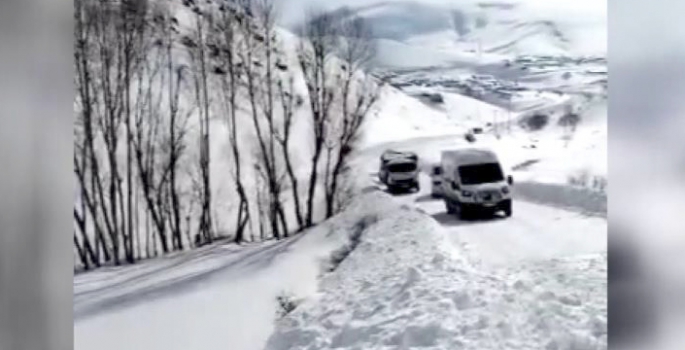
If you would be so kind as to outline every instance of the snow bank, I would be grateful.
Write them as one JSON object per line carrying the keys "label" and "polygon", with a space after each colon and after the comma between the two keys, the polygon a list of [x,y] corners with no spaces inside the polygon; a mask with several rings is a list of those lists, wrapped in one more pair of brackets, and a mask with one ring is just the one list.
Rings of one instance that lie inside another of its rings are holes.
{"label": "snow bank", "polygon": [[390,211],[396,211],[399,206],[389,204],[389,198],[375,194],[368,194],[355,200],[339,215],[306,232],[281,241],[247,245],[240,247],[233,245],[214,246],[142,263],[131,268],[110,268],[74,276],[74,333],[75,349],[145,349],[149,350],[226,349],[253,350],[262,349],[274,327],[274,321],[280,311],[277,296],[288,295],[292,302],[308,298],[316,300],[319,276],[323,273],[335,270],[355,248],[365,228]]}
{"label": "snow bank", "polygon": [[[606,297],[605,256],[591,256],[580,259],[544,261],[531,267],[486,271],[468,260],[467,255],[454,249],[438,223],[427,215],[411,207],[394,204],[390,198],[378,191],[360,197],[361,208],[384,208],[382,213],[376,212],[376,220],[362,232],[357,246],[340,264],[337,269],[322,279],[319,296],[308,300],[279,322],[266,346],[266,350],[287,349],[404,349],[418,347],[437,349],[456,349],[546,348],[550,349],[581,348],[585,349],[606,348]],[[558,280],[549,281],[550,272],[558,276]]]}
{"label": "snow bank", "polygon": [[568,185],[527,182],[520,182],[513,185],[515,197],[521,199],[533,202],[582,212],[589,215],[596,215],[606,217],[607,213],[607,199],[606,192],[597,191],[582,187],[575,187]]}

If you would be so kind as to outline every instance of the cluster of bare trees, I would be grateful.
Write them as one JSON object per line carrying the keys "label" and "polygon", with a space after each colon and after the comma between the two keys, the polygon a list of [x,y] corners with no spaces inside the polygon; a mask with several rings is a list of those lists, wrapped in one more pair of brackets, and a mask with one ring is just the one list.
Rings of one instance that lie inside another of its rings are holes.
{"label": "cluster of bare trees", "polygon": [[[75,42],[76,112],[74,165],[79,191],[74,210],[75,223],[74,242],[81,264],[86,268],[107,263],[121,264],[122,255],[129,264],[140,258],[153,256],[184,248],[184,240],[190,242],[189,219],[183,220],[193,209],[191,203],[182,203],[179,173],[183,171],[179,162],[187,147],[189,121],[196,108],[185,105],[182,97],[194,88],[189,85],[188,66],[177,63],[175,44],[178,30],[165,7],[152,6],[146,1],[99,1],[75,0]],[[203,190],[199,202],[204,209],[209,205],[208,179],[203,178]],[[200,219],[200,234],[209,241],[212,237],[211,230]],[[203,157],[200,167],[206,174],[209,161]],[[200,134],[204,143],[209,133],[205,132]],[[145,235],[142,243],[141,230]]]}
{"label": "cluster of bare trees", "polygon": [[[219,237],[215,216],[234,217],[228,232],[237,244],[250,239],[282,238],[312,226],[316,220],[333,216],[340,208],[338,197],[348,172],[347,163],[364,120],[378,99],[379,84],[361,71],[375,53],[368,26],[361,19],[334,19],[323,13],[308,15],[296,54],[307,91],[297,91],[297,81],[276,36],[276,9],[273,0],[243,0],[222,4],[183,2],[193,13],[191,25],[181,26],[167,5],[140,0],[97,1],[75,0],[75,50],[76,110],[74,166],[78,184],[74,210],[74,247],[81,265],[86,269],[108,264],[132,263],[137,260],[212,242]],[[227,129],[230,175],[211,178],[211,166],[222,154],[211,154],[210,133],[217,119]],[[232,213],[215,212],[213,185],[219,182],[230,183]],[[307,142],[293,140],[295,125],[311,125]],[[295,156],[312,146],[310,162],[298,162]]]}
{"label": "cluster of bare trees", "polygon": [[313,129],[313,141],[314,151],[312,156],[308,188],[305,222],[305,228],[313,224],[314,207],[316,203],[316,191],[323,157],[323,186],[325,201],[325,218],[331,217],[338,209],[336,197],[339,193],[341,179],[345,176],[346,164],[359,134],[362,123],[379,98],[379,84],[369,76],[364,75],[362,71],[375,55],[375,48],[369,25],[360,18],[336,18],[331,13],[311,11],[307,14],[305,23],[301,30],[300,36],[305,39],[301,41],[298,50],[298,61],[303,74],[309,98],[309,104]]}

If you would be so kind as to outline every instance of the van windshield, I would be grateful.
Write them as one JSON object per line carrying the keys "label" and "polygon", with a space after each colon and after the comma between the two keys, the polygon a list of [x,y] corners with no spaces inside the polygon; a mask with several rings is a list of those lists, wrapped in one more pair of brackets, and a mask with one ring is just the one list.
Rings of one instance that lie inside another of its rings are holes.
{"label": "van windshield", "polygon": [[477,164],[458,167],[459,176],[463,185],[469,185],[498,182],[504,180],[504,175],[498,163],[486,163],[482,164]]}
{"label": "van windshield", "polygon": [[396,164],[392,164],[388,165],[388,168],[387,168],[389,172],[412,172],[416,170],[418,166],[414,163],[394,163]]}

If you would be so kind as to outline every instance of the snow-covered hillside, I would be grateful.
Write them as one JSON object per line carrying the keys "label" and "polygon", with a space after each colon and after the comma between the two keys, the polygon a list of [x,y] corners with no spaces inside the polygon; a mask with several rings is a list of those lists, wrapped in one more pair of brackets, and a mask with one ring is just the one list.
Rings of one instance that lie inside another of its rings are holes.
{"label": "snow-covered hillside", "polygon": [[[245,350],[306,349],[601,349],[607,349],[607,224],[606,219],[607,153],[606,42],[606,18],[588,4],[557,4],[530,0],[490,3],[479,1],[388,1],[372,4],[349,0],[350,7],[337,11],[342,16],[357,14],[373,21],[381,52],[374,74],[388,78],[377,104],[364,123],[349,165],[349,200],[341,213],[293,237],[239,246],[224,243],[148,261],[129,267],[111,267],[74,277],[75,349],[144,349],[148,350],[227,349]],[[496,150],[506,173],[514,175],[513,217],[463,221],[447,214],[443,202],[430,196],[432,181],[426,172],[444,150],[475,146]],[[230,233],[236,211],[228,126],[218,106],[211,124],[212,173],[217,225]],[[420,155],[420,192],[391,196],[377,180],[378,158],[385,149],[410,150]],[[259,178],[254,168],[256,147],[245,95],[240,95],[240,142],[244,148],[244,178],[253,196]],[[295,93],[307,98],[296,58],[297,37],[284,29],[277,29],[277,58],[286,68],[278,74],[295,80]],[[309,114],[306,108],[298,111],[292,153],[299,177],[306,178],[311,154]],[[191,31],[193,13],[182,1],[175,5],[180,25]],[[475,143],[467,142],[465,133],[474,133]],[[283,194],[286,205],[291,205],[289,194]],[[196,148],[187,159],[195,162]]]}
{"label": "snow-covered hillside", "polygon": [[606,2],[599,1],[592,4],[554,4],[528,0],[502,2],[470,1],[388,1],[349,7],[338,11],[341,15],[352,14],[364,17],[373,23],[375,36],[380,39],[380,56],[377,63],[382,66],[407,67],[423,67],[433,65],[464,63],[470,64],[485,58],[494,59],[522,55],[605,56],[607,47],[606,12]]}

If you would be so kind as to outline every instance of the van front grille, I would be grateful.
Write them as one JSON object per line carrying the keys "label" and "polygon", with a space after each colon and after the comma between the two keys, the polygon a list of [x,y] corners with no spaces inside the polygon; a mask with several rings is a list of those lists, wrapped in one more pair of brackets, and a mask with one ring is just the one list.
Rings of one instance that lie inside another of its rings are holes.
{"label": "van front grille", "polygon": [[479,198],[483,201],[489,202],[490,201],[498,201],[502,198],[501,197],[500,193],[497,191],[490,190],[488,191],[480,191],[479,194]]}

